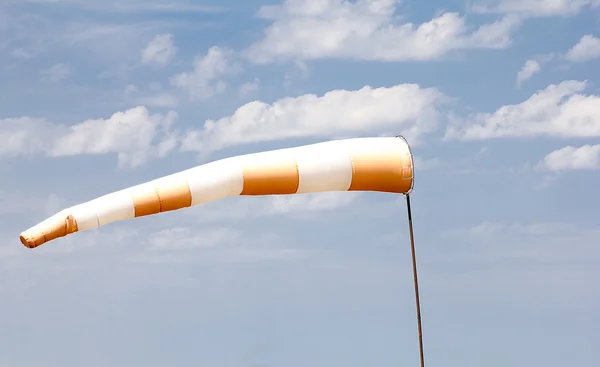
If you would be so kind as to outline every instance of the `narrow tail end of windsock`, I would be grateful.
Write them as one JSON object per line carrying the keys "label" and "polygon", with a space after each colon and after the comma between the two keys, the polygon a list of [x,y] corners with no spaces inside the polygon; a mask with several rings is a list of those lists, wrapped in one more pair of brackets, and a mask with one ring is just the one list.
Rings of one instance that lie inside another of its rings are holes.
{"label": "narrow tail end of windsock", "polygon": [[20,242],[26,247],[32,249],[57,238],[65,236],[78,230],[77,223],[73,216],[66,210],[57,214],[24,231],[20,235]]}

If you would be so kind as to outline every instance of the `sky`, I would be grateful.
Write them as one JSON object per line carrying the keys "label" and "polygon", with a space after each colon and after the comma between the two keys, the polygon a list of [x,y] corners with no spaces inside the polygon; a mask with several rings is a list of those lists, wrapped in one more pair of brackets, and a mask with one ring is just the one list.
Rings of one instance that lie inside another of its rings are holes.
{"label": "sky", "polygon": [[229,198],[183,210],[119,222],[59,239],[32,250],[19,243],[19,233],[62,209],[120,189],[225,157],[349,137],[405,135],[415,157],[415,189],[411,196],[418,261],[426,366],[596,366],[600,360],[600,194],[600,0],[475,0],[471,1],[321,0],[221,1],[151,0],[1,0],[0,13],[0,367],[99,366],[338,367],[418,365],[418,340],[405,197],[393,194],[336,192],[290,196]]}

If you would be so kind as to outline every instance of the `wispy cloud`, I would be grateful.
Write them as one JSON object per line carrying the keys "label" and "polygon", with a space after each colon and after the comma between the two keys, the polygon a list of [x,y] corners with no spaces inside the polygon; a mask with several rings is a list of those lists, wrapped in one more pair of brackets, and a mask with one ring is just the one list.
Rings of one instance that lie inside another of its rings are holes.
{"label": "wispy cloud", "polygon": [[176,53],[177,49],[173,41],[173,34],[160,34],[154,37],[141,52],[142,62],[148,64],[166,65],[172,60]]}
{"label": "wispy cloud", "polygon": [[414,162],[415,170],[420,171],[433,169],[439,167],[443,164],[441,159],[437,157],[430,158],[426,158],[418,156],[414,156],[416,157],[413,157]]}
{"label": "wispy cloud", "polygon": [[201,228],[195,227],[174,227],[150,233],[144,247],[140,252],[129,256],[124,260],[129,263],[140,263],[144,264],[163,263],[207,262],[216,263],[240,263],[291,260],[303,258],[308,255],[307,251],[292,247],[293,241],[282,241],[282,237],[273,232],[256,234],[229,227],[215,227]]}
{"label": "wispy cloud", "polygon": [[498,266],[511,260],[515,264],[518,259],[538,264],[542,262],[563,262],[573,260],[584,261],[586,252],[590,258],[600,258],[600,247],[598,247],[597,239],[600,234],[600,226],[587,226],[572,222],[551,221],[541,222],[531,221],[523,223],[512,221],[483,221],[478,224],[466,229],[458,229],[443,233],[444,238],[448,236],[462,239],[463,243],[451,257],[447,252],[429,255],[437,262],[467,262],[478,261],[483,264]]}
{"label": "wispy cloud", "polygon": [[47,81],[53,83],[57,83],[66,79],[70,77],[71,73],[70,68],[66,65],[62,63],[58,63],[53,65],[49,68],[44,70],[41,72],[43,81]]}
{"label": "wispy cloud", "polygon": [[279,196],[269,200],[267,213],[273,215],[286,213],[311,212],[333,210],[350,204],[358,197],[359,193],[351,192],[326,192],[321,193],[286,196]]}
{"label": "wispy cloud", "polygon": [[[41,1],[15,2],[6,7],[6,27],[0,27],[0,46],[8,50],[15,58],[26,59],[38,58],[46,55],[69,54],[72,59],[70,64],[83,60],[92,67],[100,65],[115,67],[115,61],[121,64],[128,63],[134,65],[141,62],[139,51],[151,39],[157,35],[171,34],[180,29],[200,29],[217,25],[219,21],[207,19],[191,21],[187,18],[174,18],[163,15],[170,10],[188,14],[196,9],[200,11],[202,7],[191,3],[153,2],[136,1],[132,2],[72,1],[65,0],[48,2]],[[110,14],[103,17],[95,12],[106,11],[113,13],[135,13],[137,17],[124,20],[122,16],[115,17]],[[160,53],[168,56],[175,49],[171,48],[169,52]],[[20,11],[20,6],[27,6],[27,11]],[[163,16],[158,16],[148,13],[150,11]],[[74,8],[80,11],[69,11]]]}
{"label": "wispy cloud", "polygon": [[565,232],[565,229],[571,227],[571,226],[558,223],[543,223],[521,224],[516,223],[510,224],[499,222],[485,221],[468,229],[467,234],[474,236],[486,236],[509,235],[523,235],[540,236],[557,235]]}
{"label": "wispy cloud", "polygon": [[196,4],[191,1],[173,1],[151,0],[146,1],[136,0],[130,0],[126,2],[111,0],[102,1],[96,0],[87,1],[69,0],[10,0],[7,2],[11,5],[31,4],[45,7],[66,8],[76,8],[89,11],[97,12],[120,13],[145,13],[149,12],[178,13],[184,12],[189,13],[221,13],[227,11],[228,8],[220,6],[200,4]]}
{"label": "wispy cloud", "polygon": [[328,212],[357,203],[361,195],[361,192],[322,192],[316,193],[280,196],[256,197],[236,197],[209,203],[184,211],[181,215],[195,218],[195,222],[202,223],[218,222],[224,220],[233,221],[246,220],[273,216],[290,215],[300,219],[311,220],[322,220],[320,213],[326,214]]}
{"label": "wispy cloud", "polygon": [[190,227],[173,227],[149,234],[148,242],[150,249],[159,251],[172,250],[180,250],[191,249],[201,247],[211,247],[226,244],[238,240],[241,236],[240,231],[234,229],[221,227],[217,228],[212,228],[204,230],[195,230]]}
{"label": "wispy cloud", "polygon": [[573,16],[588,8],[595,8],[600,5],[600,1],[596,0],[476,0],[470,7],[470,11],[478,13],[508,13],[517,14],[530,17],[547,17],[560,16],[562,17]]}
{"label": "wispy cloud", "polygon": [[518,72],[516,81],[517,87],[521,87],[523,83],[531,78],[536,73],[540,72],[541,68],[540,63],[535,60],[527,60],[519,72]]}
{"label": "wispy cloud", "polygon": [[245,96],[257,91],[259,89],[260,83],[259,79],[255,77],[255,79],[249,82],[247,82],[243,84],[239,87],[239,93],[241,96]]}
{"label": "wispy cloud", "polygon": [[64,199],[61,198],[54,194],[47,197],[38,197],[22,191],[12,191],[0,190],[0,215],[29,214],[38,213],[42,216],[48,216],[53,214],[58,211],[60,207],[64,204]]}

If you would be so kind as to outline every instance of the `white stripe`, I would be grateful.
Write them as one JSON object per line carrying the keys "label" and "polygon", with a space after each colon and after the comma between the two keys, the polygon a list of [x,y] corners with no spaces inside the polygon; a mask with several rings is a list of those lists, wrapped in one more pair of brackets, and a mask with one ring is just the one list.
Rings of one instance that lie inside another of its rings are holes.
{"label": "white stripe", "polygon": [[384,156],[391,155],[402,155],[406,149],[406,144],[399,138],[384,138],[362,138],[360,144],[351,144],[351,155],[368,155],[366,156],[380,155]]}
{"label": "white stripe", "polygon": [[89,229],[97,228],[99,225],[97,214],[96,205],[99,199],[95,199],[90,201],[77,205],[71,208],[73,217],[77,223],[78,231],[81,231]]}
{"label": "white stripe", "polygon": [[241,166],[237,160],[228,158],[200,166],[188,171],[188,183],[192,198],[192,206],[217,200],[230,196],[239,195],[243,188],[243,171]]}
{"label": "white stripe", "polygon": [[386,139],[364,141],[364,144],[358,145],[353,148],[350,156],[358,158],[363,157],[381,158],[388,157],[399,157],[402,162],[402,168],[410,168],[410,156],[408,148],[405,142],[398,138],[390,138]]}
{"label": "white stripe", "polygon": [[[147,182],[129,189],[125,190],[133,203],[133,197],[150,197],[154,198],[158,196],[155,189],[155,182],[158,180],[154,180]],[[134,208],[134,217],[135,215],[135,206]]]}
{"label": "white stripe", "polygon": [[330,191],[345,191],[349,189],[352,179],[352,162],[350,157],[345,150],[341,150],[328,146],[321,146],[314,149],[300,151],[296,157],[299,173],[299,185],[297,193],[304,193]]}
{"label": "white stripe", "polygon": [[124,191],[119,191],[99,198],[97,208],[97,214],[99,225],[104,225],[116,221],[130,219],[135,217],[135,209],[131,196]]}

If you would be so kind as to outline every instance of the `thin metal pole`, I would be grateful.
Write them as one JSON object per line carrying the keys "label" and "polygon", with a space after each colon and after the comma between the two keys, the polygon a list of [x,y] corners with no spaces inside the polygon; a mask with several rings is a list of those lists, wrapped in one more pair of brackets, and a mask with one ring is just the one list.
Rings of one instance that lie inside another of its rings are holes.
{"label": "thin metal pole", "polygon": [[421,315],[419,293],[417,272],[416,255],[415,249],[413,228],[412,219],[411,207],[410,202],[410,198],[409,194],[406,194],[407,207],[408,215],[408,220],[410,237],[412,260],[413,273],[414,279],[414,283],[416,306],[417,315],[418,331],[420,354],[420,366],[424,367],[424,362],[423,341],[422,334]]}

